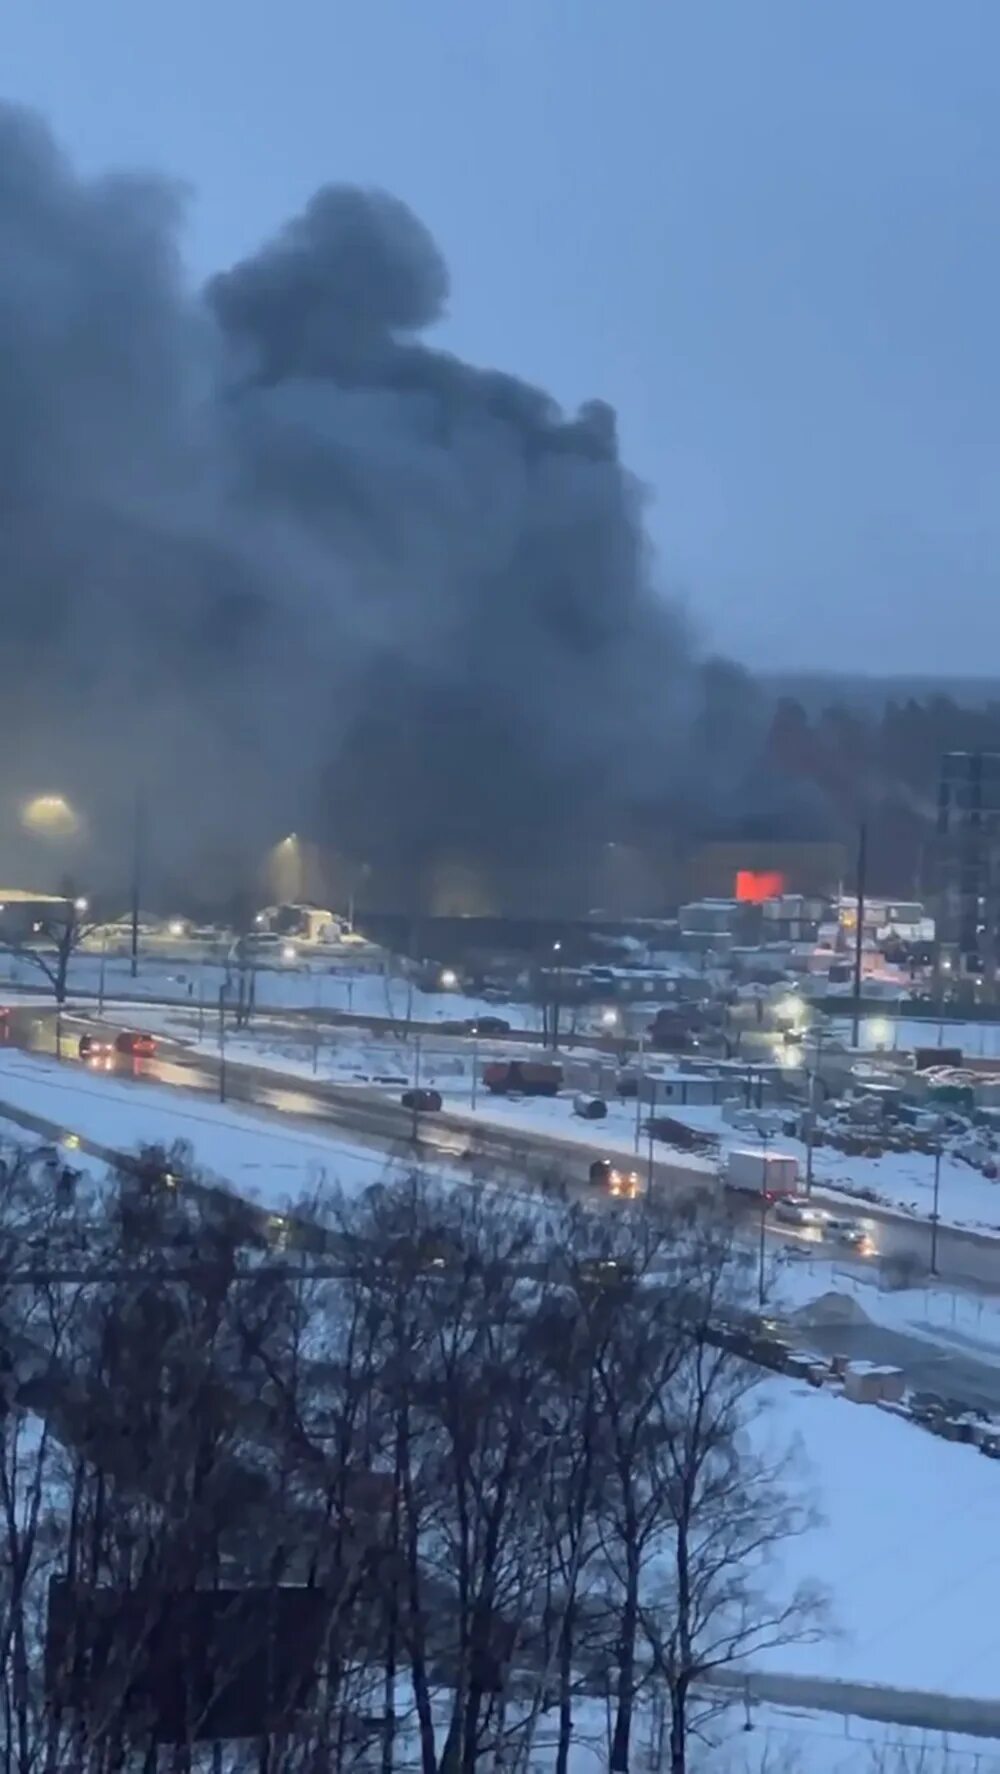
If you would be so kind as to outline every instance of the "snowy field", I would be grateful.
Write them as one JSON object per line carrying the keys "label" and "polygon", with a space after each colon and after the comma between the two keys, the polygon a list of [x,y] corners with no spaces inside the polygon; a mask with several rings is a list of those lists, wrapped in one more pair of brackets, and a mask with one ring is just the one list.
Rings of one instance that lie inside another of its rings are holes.
{"label": "snowy field", "polygon": [[756,1433],[775,1449],[799,1443],[804,1481],[811,1486],[824,1523],[781,1548],[777,1561],[789,1580],[818,1580],[830,1594],[833,1627],[840,1634],[811,1645],[781,1647],[762,1656],[761,1665],[775,1670],[987,1698],[997,1696],[1000,1625],[995,1608],[1000,1552],[995,1526],[1000,1510],[1000,1475],[995,1464],[961,1446],[921,1434],[892,1414],[788,1381],[767,1382],[768,1411]]}
{"label": "snowy field", "polygon": [[[690,1755],[691,1774],[1000,1774],[1000,1742],[911,1729],[785,1707],[767,1706],[751,1710],[751,1729],[747,1731],[744,1709],[733,1708],[711,1725],[712,1743],[703,1747],[694,1746]],[[570,1774],[595,1774],[599,1764],[582,1757],[578,1763],[571,1761]]]}
{"label": "snowy field", "polygon": [[876,1271],[848,1267],[831,1260],[798,1254],[790,1258],[779,1252],[772,1266],[769,1300],[774,1311],[788,1315],[831,1293],[851,1298],[872,1323],[898,1333],[921,1337],[943,1349],[950,1347],[991,1365],[1000,1365],[1000,1297],[926,1283],[910,1288],[880,1288]]}
{"label": "snowy field", "polygon": [[[12,1050],[0,1051],[0,1103],[43,1117],[90,1141],[128,1152],[143,1143],[169,1144],[180,1138],[191,1142],[198,1167],[229,1183],[241,1194],[278,1209],[326,1184],[355,1192],[410,1166],[409,1160],[388,1157],[363,1144],[276,1125],[273,1119],[179,1093],[173,1088],[117,1081]],[[11,1137],[24,1139],[26,1135],[10,1123]]]}
{"label": "snowy field", "polygon": [[[689,1748],[690,1774],[1000,1774],[1000,1742],[912,1729],[776,1705],[751,1706],[747,1731],[747,1710],[741,1705],[728,1708],[710,1722],[707,1743]],[[608,1767],[609,1741],[605,1709],[595,1702],[578,1702],[574,1710],[575,1740],[570,1752],[568,1774],[600,1774]],[[652,1768],[657,1728],[648,1707],[639,1705],[635,1734],[635,1767]],[[532,1770],[548,1774],[554,1753],[556,1721],[543,1714],[532,1758]],[[658,1763],[666,1774],[666,1760]]]}
{"label": "snowy field", "polygon": [[[350,956],[342,960],[307,960],[285,967],[260,967],[255,970],[255,998],[259,1009],[327,1010],[365,1016],[435,1022],[490,1014],[503,1016],[512,1026],[532,1030],[540,1026],[540,1009],[535,1006],[514,1002],[497,1005],[456,991],[424,992],[400,976],[385,976],[381,969],[370,970]],[[170,960],[153,956],[142,957],[138,976],[133,980],[127,958],[109,955],[103,965],[103,988],[106,998],[217,1002],[220,989],[228,980],[225,967],[213,962]],[[69,993],[97,994],[101,988],[102,956],[80,951],[72,959],[69,972]],[[46,984],[40,970],[29,959],[0,951],[0,984],[9,983],[34,991]]]}

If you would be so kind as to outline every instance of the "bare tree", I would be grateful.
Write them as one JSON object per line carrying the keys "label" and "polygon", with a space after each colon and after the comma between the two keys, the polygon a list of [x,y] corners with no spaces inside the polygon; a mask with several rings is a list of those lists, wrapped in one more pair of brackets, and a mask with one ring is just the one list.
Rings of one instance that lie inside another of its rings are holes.
{"label": "bare tree", "polygon": [[30,930],[23,935],[0,935],[0,950],[29,963],[37,969],[48,983],[58,1007],[67,1000],[70,964],[81,944],[97,926],[88,920],[89,902],[75,891],[72,883],[64,883],[64,896],[34,919]]}
{"label": "bare tree", "polygon": [[687,1774],[687,1744],[712,1709],[693,1705],[695,1688],[717,1671],[781,1645],[810,1641],[821,1635],[825,1600],[815,1585],[788,1586],[774,1568],[781,1545],[816,1524],[787,1449],[775,1455],[766,1446],[761,1371],[741,1358],[718,1332],[718,1313],[731,1305],[730,1275],[740,1278],[742,1259],[722,1230],[711,1226],[689,1253],[679,1358],[651,1415],[652,1432],[643,1452],[649,1488],[657,1497],[667,1551],[641,1602],[640,1615],[654,1674],[666,1682],[670,1700],[670,1774]]}

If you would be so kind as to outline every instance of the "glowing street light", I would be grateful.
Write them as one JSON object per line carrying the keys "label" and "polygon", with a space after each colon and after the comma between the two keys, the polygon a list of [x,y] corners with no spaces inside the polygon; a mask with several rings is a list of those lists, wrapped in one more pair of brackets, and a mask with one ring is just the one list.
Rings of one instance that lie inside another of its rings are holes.
{"label": "glowing street light", "polygon": [[74,900],[74,910],[79,914],[85,914],[89,909],[89,902],[87,898],[83,897],[79,897]]}
{"label": "glowing street light", "polygon": [[39,835],[54,838],[74,836],[81,828],[81,818],[62,794],[47,793],[34,796],[22,805],[20,816],[24,828]]}
{"label": "glowing street light", "polygon": [[440,975],[440,985],[443,990],[454,990],[458,984],[458,976],[454,969],[449,968],[445,968]]}

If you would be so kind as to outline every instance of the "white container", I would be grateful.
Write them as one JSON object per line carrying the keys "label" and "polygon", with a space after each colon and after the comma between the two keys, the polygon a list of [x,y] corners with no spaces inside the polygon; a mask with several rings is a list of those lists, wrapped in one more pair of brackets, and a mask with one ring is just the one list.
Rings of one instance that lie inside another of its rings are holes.
{"label": "white container", "polygon": [[778,1195],[795,1194],[798,1183],[798,1160],[794,1155],[770,1152],[762,1148],[755,1150],[732,1150],[727,1154],[725,1180],[727,1188],[748,1193]]}

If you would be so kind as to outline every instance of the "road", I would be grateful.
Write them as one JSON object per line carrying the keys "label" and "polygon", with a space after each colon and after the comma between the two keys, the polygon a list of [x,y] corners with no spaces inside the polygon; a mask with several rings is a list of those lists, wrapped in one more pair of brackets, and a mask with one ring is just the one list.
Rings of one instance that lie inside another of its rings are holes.
{"label": "road", "polygon": [[[381,1149],[412,1151],[419,1162],[438,1159],[533,1181],[558,1177],[584,1199],[590,1191],[585,1179],[591,1152],[579,1142],[492,1125],[483,1119],[444,1114],[420,1117],[415,1145],[413,1115],[376,1088],[284,1079],[269,1068],[227,1063],[227,1099],[272,1116],[335,1128]],[[959,1335],[943,1338],[930,1327],[927,1339],[870,1323],[807,1326],[797,1323],[788,1327],[794,1341],[801,1348],[902,1367],[911,1386],[962,1399],[969,1406],[1000,1414],[1000,1367],[977,1355],[973,1346],[963,1351]],[[115,1069],[116,1078],[152,1083],[219,1098],[219,1061],[163,1042],[153,1059],[121,1062]],[[1000,1248],[995,1241],[941,1228],[938,1260],[942,1278],[959,1284],[972,1273],[978,1285],[1000,1284]],[[881,1253],[927,1258],[929,1228],[872,1211]],[[11,1018],[11,1042],[23,1049],[56,1058],[55,1014],[24,1010]],[[704,1173],[692,1172],[683,1162],[660,1159],[654,1163],[655,1181],[662,1187],[705,1186]],[[67,1015],[63,1032],[63,1063],[75,1067],[78,1037],[85,1028],[113,1038],[115,1027]],[[785,1245],[802,1253],[809,1236],[769,1222],[766,1229],[771,1245]],[[839,1266],[871,1278],[872,1263],[819,1243],[816,1256],[836,1256]],[[755,1243],[759,1219],[753,1201],[739,1215],[749,1239]]]}
{"label": "road", "polygon": [[[560,1181],[586,1195],[586,1171],[592,1156],[603,1155],[598,1136],[592,1150],[577,1140],[490,1123],[484,1114],[439,1113],[418,1118],[378,1087],[289,1079],[267,1067],[226,1060],[226,1099],[266,1113],[343,1132],[383,1149],[410,1151],[421,1164],[436,1160],[515,1172],[529,1182]],[[1000,1238],[941,1225],[938,1243],[938,1276],[943,1283],[1000,1292]],[[116,1076],[219,1097],[220,1060],[162,1040],[154,1058],[117,1063]],[[867,1204],[852,1204],[828,1197],[842,1215],[862,1215],[872,1230],[880,1260],[905,1260],[926,1273],[930,1248],[930,1226]],[[26,1050],[56,1058],[57,1036],[54,1011],[14,1009],[10,1017],[10,1043]],[[686,1164],[682,1153],[654,1159],[653,1177],[656,1188],[679,1190],[715,1186],[710,1178]],[[79,1034],[87,1028],[112,1040],[119,1029],[90,1017],[66,1014],[63,1019],[62,1059],[75,1066]],[[849,1251],[826,1243],[817,1246],[816,1256],[834,1257],[842,1266],[871,1271],[871,1260],[855,1259]],[[803,1244],[802,1236],[769,1220],[765,1230],[769,1244]],[[751,1200],[737,1214],[748,1226],[757,1225],[757,1204]]]}
{"label": "road", "polygon": [[934,1392],[950,1399],[960,1400],[964,1406],[1000,1415],[1000,1359],[996,1366],[959,1348],[870,1323],[795,1327],[795,1340],[798,1347],[830,1356],[837,1354],[902,1369],[912,1388]]}

